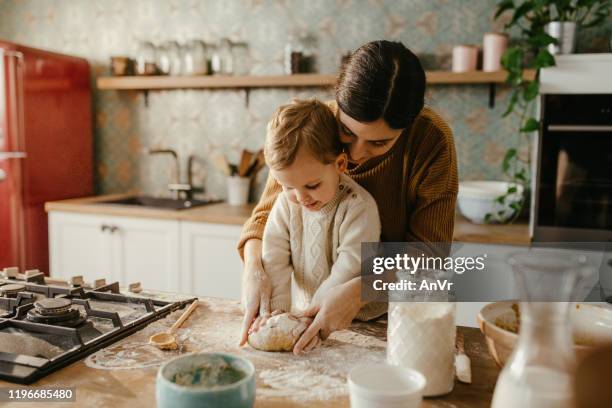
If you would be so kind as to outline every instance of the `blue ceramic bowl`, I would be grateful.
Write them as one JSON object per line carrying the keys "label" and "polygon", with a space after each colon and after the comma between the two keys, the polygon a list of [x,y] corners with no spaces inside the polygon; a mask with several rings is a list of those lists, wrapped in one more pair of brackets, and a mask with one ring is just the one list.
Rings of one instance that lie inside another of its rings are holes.
{"label": "blue ceramic bowl", "polygon": [[[255,397],[255,368],[251,362],[243,358],[223,353],[194,353],[181,356],[167,362],[158,370],[156,391],[157,407],[162,408],[202,407],[213,408],[250,408],[254,405]],[[215,386],[213,389],[200,386],[183,386],[172,381],[175,374],[189,372],[204,363],[221,358],[233,367],[247,373],[245,377],[236,382],[226,385]]]}

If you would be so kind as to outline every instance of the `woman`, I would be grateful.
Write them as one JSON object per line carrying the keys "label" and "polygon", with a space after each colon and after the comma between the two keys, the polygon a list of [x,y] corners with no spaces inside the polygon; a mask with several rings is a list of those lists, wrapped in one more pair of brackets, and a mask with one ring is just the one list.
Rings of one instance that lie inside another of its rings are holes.
{"label": "woman", "polygon": [[[350,162],[347,174],[367,190],[375,199],[379,208],[382,228],[381,241],[452,242],[455,206],[458,187],[456,156],[452,134],[448,126],[435,112],[424,106],[425,74],[417,57],[400,42],[374,41],[364,45],[354,52],[342,68],[337,81],[334,108],[339,123],[341,138],[346,147]],[[238,248],[244,261],[243,290],[245,311],[240,345],[246,342],[249,328],[257,316],[270,315],[270,284],[262,265],[261,254],[261,240],[268,215],[282,187],[272,178],[268,178],[265,190],[250,219],[245,223]],[[331,332],[346,328],[363,305],[361,299],[360,277],[330,289],[319,304],[313,304],[301,315],[315,318],[293,349],[296,354],[315,345],[319,336],[325,340]]]}

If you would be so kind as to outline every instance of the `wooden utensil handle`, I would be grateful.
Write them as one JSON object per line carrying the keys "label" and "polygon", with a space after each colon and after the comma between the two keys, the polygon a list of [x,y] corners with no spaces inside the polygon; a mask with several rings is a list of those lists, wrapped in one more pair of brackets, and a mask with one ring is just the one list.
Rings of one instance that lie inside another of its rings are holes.
{"label": "wooden utensil handle", "polygon": [[195,300],[172,326],[169,331],[170,334],[174,334],[194,310],[198,307],[199,303],[199,300]]}

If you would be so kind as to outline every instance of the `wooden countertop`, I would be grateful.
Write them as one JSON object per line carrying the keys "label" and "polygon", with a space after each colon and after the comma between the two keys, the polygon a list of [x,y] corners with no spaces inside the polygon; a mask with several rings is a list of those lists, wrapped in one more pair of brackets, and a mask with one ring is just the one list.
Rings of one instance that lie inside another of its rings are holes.
{"label": "wooden countertop", "polygon": [[[238,225],[242,225],[249,217],[255,204],[250,204],[242,206],[231,206],[226,203],[212,204],[185,210],[171,210],[112,204],[104,204],[105,201],[116,200],[133,196],[129,194],[116,194],[73,199],[46,203],[45,207],[46,211],[62,211],[92,214],[99,214],[148,218],[171,219],[199,222],[205,222]],[[457,213],[455,221],[454,240],[459,242],[490,243],[517,245],[528,245],[530,241],[527,223],[523,222],[507,225],[474,224]]]}
{"label": "wooden countertop", "polygon": [[72,199],[45,203],[46,212],[55,211],[60,211],[102,215],[123,216],[143,218],[171,219],[189,221],[238,225],[242,225],[250,215],[255,204],[249,204],[242,206],[232,206],[226,203],[211,204],[184,210],[174,210],[127,205],[107,204],[106,201],[117,200],[132,197],[134,194],[114,194]]}
{"label": "wooden countertop", "polygon": [[458,213],[455,218],[454,235],[454,241],[460,242],[494,244],[517,245],[529,245],[530,241],[529,231],[529,227],[527,223],[523,221],[519,221],[513,224],[504,225],[498,224],[474,224]]}
{"label": "wooden countertop", "polygon": [[[229,352],[250,359],[255,366],[257,373],[256,407],[349,407],[345,375],[354,366],[367,362],[385,361],[387,321],[383,318],[374,322],[353,324],[350,329],[336,332],[321,346],[305,355],[295,356],[291,353],[270,353],[254,350],[249,347],[237,348],[237,341],[242,317],[237,301],[207,298],[200,300],[200,306],[177,333],[182,348],[177,351],[163,352],[147,344],[150,335],[169,328],[183,311],[177,311],[166,318],[158,321],[129,337],[80,361],[52,374],[27,387],[75,387],[78,406],[155,407],[155,380],[158,368],[164,362],[183,353],[203,351]],[[487,350],[483,335],[475,328],[458,327],[459,332],[464,334],[466,352],[472,361],[472,384],[455,383],[455,389],[447,396],[424,399],[422,407],[462,407],[479,408],[489,407],[499,370]],[[21,402],[4,405],[19,408],[35,405]],[[72,407],[74,403],[57,404],[49,403],[44,406],[61,406]],[[0,381],[0,387],[14,387],[9,383]]]}

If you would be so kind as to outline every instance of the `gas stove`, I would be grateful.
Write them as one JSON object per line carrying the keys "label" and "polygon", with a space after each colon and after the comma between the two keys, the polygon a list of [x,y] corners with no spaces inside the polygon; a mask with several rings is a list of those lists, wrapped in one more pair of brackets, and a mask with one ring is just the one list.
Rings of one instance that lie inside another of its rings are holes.
{"label": "gas stove", "polygon": [[21,275],[16,268],[6,268],[0,275],[0,379],[16,383],[29,384],[98,350],[108,346],[142,329],[149,324],[193,302],[194,298],[162,300],[142,294],[130,296],[120,293],[118,282],[108,284],[103,280],[96,281],[95,287],[88,287],[77,279],[78,284],[51,280],[38,271],[30,271]]}

